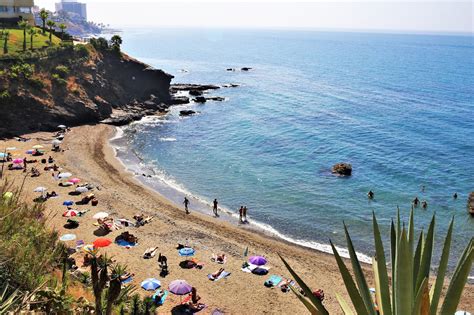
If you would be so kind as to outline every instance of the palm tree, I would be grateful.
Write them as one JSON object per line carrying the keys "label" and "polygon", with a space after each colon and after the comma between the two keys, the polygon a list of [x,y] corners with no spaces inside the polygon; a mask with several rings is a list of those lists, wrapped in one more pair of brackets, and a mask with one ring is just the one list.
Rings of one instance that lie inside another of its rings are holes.
{"label": "palm tree", "polygon": [[53,29],[56,25],[56,23],[54,21],[50,20],[47,21],[47,25],[49,28],[49,37],[50,45],[52,45],[52,39]]}
{"label": "palm tree", "polygon": [[9,31],[3,31],[3,38],[4,42],[3,51],[4,54],[8,54],[8,42],[10,34]]}
{"label": "palm tree", "polygon": [[27,35],[27,30],[29,27],[29,22],[26,20],[22,20],[18,22],[19,27],[23,30],[23,51],[26,51],[27,41],[26,39]]}
{"label": "palm tree", "polygon": [[[413,209],[410,215],[408,226],[401,225],[399,213],[395,224],[392,220],[390,254],[392,269],[391,289],[386,263],[386,258],[378,224],[374,213],[373,216],[373,231],[375,247],[375,255],[372,260],[376,295],[374,302],[346,225],[344,227],[354,278],[349,271],[334,245],[330,242],[337,264],[353,306],[355,313],[346,301],[336,293],[336,297],[344,314],[376,314],[374,303],[382,315],[401,315],[410,314],[417,315],[454,314],[458,305],[474,259],[474,238],[472,238],[460,257],[442,302],[441,296],[448,264],[454,221],[450,223],[445,239],[437,274],[433,284],[429,285],[430,279],[431,262],[434,245],[435,215],[432,219],[426,234],[421,231],[417,243],[415,239]],[[310,289],[282,257],[283,262],[305,293],[306,298],[294,289],[293,291],[312,314],[328,314],[321,302],[313,296]],[[438,306],[442,303],[438,314]]]}
{"label": "palm tree", "polygon": [[42,8],[39,15],[42,21],[42,25],[43,35],[47,34],[46,33],[46,20],[48,19],[49,15],[48,11],[45,10],[47,9]]}
{"label": "palm tree", "polygon": [[30,49],[33,50],[33,45],[34,37],[38,34],[38,30],[35,28],[33,27],[29,29],[30,41]]}
{"label": "palm tree", "polygon": [[60,23],[62,24],[58,24],[60,25],[58,26],[61,31],[61,40],[65,39],[64,38],[64,35],[65,31],[67,28],[67,27],[64,23]]}

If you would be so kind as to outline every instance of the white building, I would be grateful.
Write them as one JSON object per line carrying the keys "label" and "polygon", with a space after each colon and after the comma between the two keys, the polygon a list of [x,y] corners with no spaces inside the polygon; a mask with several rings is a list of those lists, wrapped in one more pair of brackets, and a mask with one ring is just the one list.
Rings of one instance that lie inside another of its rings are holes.
{"label": "white building", "polygon": [[34,23],[34,17],[32,11],[34,4],[34,0],[0,0],[0,24],[16,24],[20,20],[24,19],[29,21],[32,26]]}
{"label": "white building", "polygon": [[87,20],[87,7],[85,3],[81,3],[76,0],[61,0],[61,2],[55,4],[56,12],[62,11],[66,12],[70,14],[74,14],[85,20]]}

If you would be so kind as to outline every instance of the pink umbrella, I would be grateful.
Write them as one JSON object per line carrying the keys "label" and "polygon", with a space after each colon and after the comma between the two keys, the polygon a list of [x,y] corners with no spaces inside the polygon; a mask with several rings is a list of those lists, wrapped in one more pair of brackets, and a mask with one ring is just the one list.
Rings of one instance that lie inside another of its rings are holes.
{"label": "pink umbrella", "polygon": [[15,159],[13,161],[14,164],[22,164],[23,163],[23,159],[19,158]]}
{"label": "pink umbrella", "polygon": [[65,217],[72,217],[77,216],[77,211],[73,210],[69,210],[65,212],[64,212],[62,216]]}
{"label": "pink umbrella", "polygon": [[76,184],[80,182],[80,179],[76,178],[73,178],[67,181],[70,182],[74,184]]}
{"label": "pink umbrella", "polygon": [[266,258],[262,256],[252,256],[249,258],[249,262],[254,265],[261,266],[266,264],[267,262]]}
{"label": "pink umbrella", "polygon": [[169,291],[174,294],[177,295],[184,295],[190,293],[192,289],[192,286],[188,284],[185,280],[173,280],[169,285]]}

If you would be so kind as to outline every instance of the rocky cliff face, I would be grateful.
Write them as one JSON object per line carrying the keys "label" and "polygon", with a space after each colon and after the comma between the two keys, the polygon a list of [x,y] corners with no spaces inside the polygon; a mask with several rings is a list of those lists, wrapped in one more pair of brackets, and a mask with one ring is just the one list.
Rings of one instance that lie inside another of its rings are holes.
{"label": "rocky cliff face", "polygon": [[109,51],[98,52],[91,45],[80,49],[76,47],[65,50],[52,57],[30,61],[20,61],[16,60],[0,64],[0,137],[9,136],[43,130],[55,130],[60,123],[70,126],[97,123],[105,119],[122,122],[139,118],[143,115],[165,110],[173,101],[169,92],[172,76],[160,70],[154,69],[128,56]]}

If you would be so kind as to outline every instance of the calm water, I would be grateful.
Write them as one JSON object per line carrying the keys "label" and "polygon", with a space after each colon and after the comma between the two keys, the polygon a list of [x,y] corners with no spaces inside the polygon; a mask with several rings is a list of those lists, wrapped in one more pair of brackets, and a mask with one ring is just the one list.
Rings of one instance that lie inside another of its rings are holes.
{"label": "calm water", "polygon": [[[427,226],[432,214],[437,212],[437,241],[443,240],[450,217],[455,216],[454,249],[456,255],[474,234],[474,220],[466,211],[467,194],[474,189],[474,37],[316,32],[209,30],[127,30],[124,34],[124,50],[139,59],[175,75],[174,83],[239,83],[242,87],[221,89],[210,94],[227,97],[227,101],[177,107],[166,118],[145,120],[126,129],[119,154],[129,165],[136,159],[128,153],[135,152],[142,160],[139,166],[155,176],[147,181],[173,200],[180,202],[185,193],[192,195],[192,207],[211,213],[203,204],[218,198],[221,206],[235,213],[242,203],[248,206],[253,225],[276,233],[283,237],[314,248],[323,248],[330,238],[343,247],[343,220],[347,223],[360,253],[372,255],[371,214],[375,210],[386,235],[398,204],[405,219],[408,215],[411,200],[416,196],[429,202],[428,210],[416,209],[416,219],[419,227]],[[351,178],[339,178],[331,175],[329,169],[333,164],[342,161],[352,163],[354,171]],[[179,119],[178,110],[190,107],[201,114]],[[226,72],[226,67],[254,67],[252,72]],[[375,200],[368,202],[366,194],[370,190],[375,191]],[[454,191],[459,194],[458,201],[452,198]]]}

